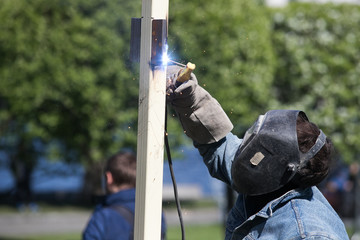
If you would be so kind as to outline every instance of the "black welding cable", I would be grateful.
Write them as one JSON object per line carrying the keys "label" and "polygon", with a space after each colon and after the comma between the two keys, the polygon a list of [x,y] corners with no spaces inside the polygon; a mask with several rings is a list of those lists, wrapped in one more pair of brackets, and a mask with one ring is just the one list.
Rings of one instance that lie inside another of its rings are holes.
{"label": "black welding cable", "polygon": [[182,236],[182,240],[185,240],[185,233],[182,215],[180,203],[180,201],[178,197],[178,193],[177,186],[173,169],[172,164],[172,162],[170,150],[168,139],[167,128],[167,109],[165,109],[165,145],[167,154],[168,162],[169,167],[172,180],[173,184],[174,193],[177,209],[180,222]]}

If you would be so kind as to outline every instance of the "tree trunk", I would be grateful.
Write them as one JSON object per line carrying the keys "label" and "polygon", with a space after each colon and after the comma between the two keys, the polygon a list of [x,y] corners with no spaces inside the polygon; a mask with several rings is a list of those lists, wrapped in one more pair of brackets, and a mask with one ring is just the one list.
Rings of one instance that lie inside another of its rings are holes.
{"label": "tree trunk", "polygon": [[86,167],[85,171],[86,170],[84,178],[84,183],[82,195],[82,201],[87,204],[91,204],[92,205],[98,203],[99,199],[101,199],[104,194],[105,196],[105,182],[103,170],[103,164],[100,162],[96,162],[91,164],[90,164]]}
{"label": "tree trunk", "polygon": [[32,174],[34,167],[36,163],[35,158],[34,151],[31,147],[31,144],[26,144],[25,140],[21,139],[15,149],[15,153],[10,154],[11,164],[11,169],[13,174],[15,178],[14,201],[16,207],[20,208],[28,205],[34,201],[31,186]]}

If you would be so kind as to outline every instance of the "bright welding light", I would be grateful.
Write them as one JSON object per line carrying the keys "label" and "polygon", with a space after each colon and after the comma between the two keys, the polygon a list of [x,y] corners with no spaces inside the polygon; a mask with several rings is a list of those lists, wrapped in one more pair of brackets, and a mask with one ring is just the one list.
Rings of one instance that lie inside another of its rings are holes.
{"label": "bright welding light", "polygon": [[164,65],[168,65],[169,60],[170,60],[167,54],[168,50],[168,46],[166,43],[165,48],[165,50],[162,56],[162,64]]}
{"label": "bright welding light", "polygon": [[171,60],[170,56],[166,53],[168,53],[168,45],[166,45],[165,50],[165,51],[162,56],[161,61],[162,61],[162,65],[168,65],[170,61],[173,64],[175,64],[182,67],[186,67],[187,66],[183,64],[175,61],[173,60]]}
{"label": "bright welding light", "polygon": [[167,54],[167,52],[165,52],[162,56],[162,63],[163,65],[167,65],[170,59],[169,58]]}

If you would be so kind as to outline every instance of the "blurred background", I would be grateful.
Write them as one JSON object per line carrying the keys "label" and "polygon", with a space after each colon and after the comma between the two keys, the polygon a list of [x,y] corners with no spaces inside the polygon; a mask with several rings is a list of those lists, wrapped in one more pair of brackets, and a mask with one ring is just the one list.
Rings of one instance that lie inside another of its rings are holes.
{"label": "blurred background", "polygon": [[[109,0],[1,0],[0,8],[0,239],[78,239],[95,205],[103,194],[102,164],[107,157],[122,149],[136,150],[139,72],[139,65],[129,61],[130,45],[130,25],[132,17],[141,17],[141,1]],[[333,171],[319,187],[345,222],[351,239],[358,239],[360,212],[359,170],[360,152],[360,116],[359,112],[360,98],[360,1],[331,1],[241,0],[215,1],[169,0],[169,58],[182,63],[192,62],[197,65],[195,73],[199,81],[221,104],[235,125],[234,133],[241,136],[257,117],[268,110],[282,108],[304,110],[333,141],[336,151]],[[210,177],[199,155],[185,136],[173,113],[169,110],[168,133],[174,161],[175,175],[178,185],[188,239],[223,239],[223,224],[227,210],[232,206],[235,193]],[[164,162],[163,206],[169,226],[168,239],[179,239],[180,233],[167,162]]]}

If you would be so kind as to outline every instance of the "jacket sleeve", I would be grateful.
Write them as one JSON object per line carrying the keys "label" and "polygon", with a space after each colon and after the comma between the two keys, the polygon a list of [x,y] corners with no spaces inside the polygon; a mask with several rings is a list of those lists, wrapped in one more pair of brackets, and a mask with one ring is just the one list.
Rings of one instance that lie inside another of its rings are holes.
{"label": "jacket sleeve", "polygon": [[186,135],[196,142],[203,144],[207,144],[216,142],[223,138],[232,130],[233,126],[230,120],[216,99],[212,97],[209,93],[198,84],[195,75],[191,74],[191,79],[171,91],[171,95],[168,100],[176,112]]}
{"label": "jacket sleeve", "polygon": [[231,167],[237,151],[243,139],[240,139],[235,135],[229,132],[224,138],[217,142],[209,144],[201,144],[194,142],[194,145],[198,150],[203,159],[204,162],[207,167],[209,172],[211,176],[220,180],[224,182],[230,186],[232,186]]}
{"label": "jacket sleeve", "polygon": [[102,214],[100,214],[100,211],[95,211],[91,217],[87,225],[82,234],[82,239],[85,240],[100,240],[104,238],[104,225],[101,223],[104,222]]}

